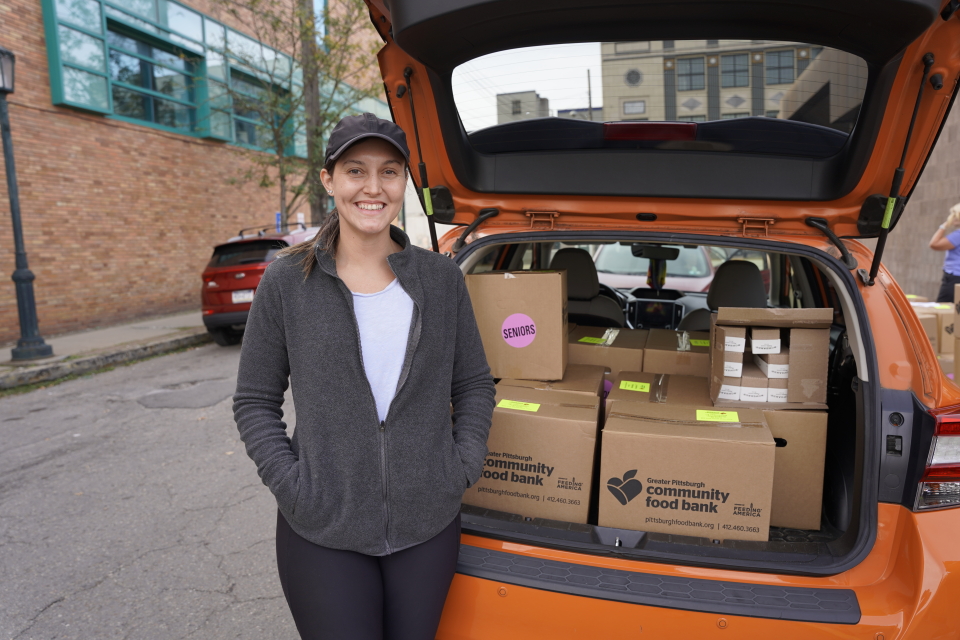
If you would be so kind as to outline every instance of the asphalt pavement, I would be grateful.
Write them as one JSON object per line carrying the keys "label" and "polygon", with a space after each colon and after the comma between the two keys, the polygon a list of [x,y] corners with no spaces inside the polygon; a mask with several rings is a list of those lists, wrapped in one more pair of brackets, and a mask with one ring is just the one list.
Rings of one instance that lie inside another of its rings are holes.
{"label": "asphalt pavement", "polygon": [[[259,479],[238,438],[230,409],[240,348],[207,345],[0,399],[0,591],[0,640],[217,639],[297,639],[276,575],[274,540],[276,502]],[[287,418],[293,424],[291,401]]]}

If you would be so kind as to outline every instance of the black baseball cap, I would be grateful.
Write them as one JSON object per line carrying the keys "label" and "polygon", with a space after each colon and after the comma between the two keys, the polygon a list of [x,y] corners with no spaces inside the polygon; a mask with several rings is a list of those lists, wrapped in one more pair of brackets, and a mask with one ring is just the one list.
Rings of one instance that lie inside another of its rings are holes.
{"label": "black baseball cap", "polygon": [[364,113],[359,115],[344,117],[334,128],[329,137],[324,164],[334,161],[349,147],[363,139],[373,137],[384,139],[394,145],[409,163],[410,155],[404,131],[397,125],[391,121],[382,119],[371,113]]}

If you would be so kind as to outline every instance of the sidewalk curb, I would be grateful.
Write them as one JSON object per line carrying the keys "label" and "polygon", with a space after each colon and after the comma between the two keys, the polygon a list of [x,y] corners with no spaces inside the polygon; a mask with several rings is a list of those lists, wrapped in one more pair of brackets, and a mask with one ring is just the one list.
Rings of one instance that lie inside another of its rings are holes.
{"label": "sidewalk curb", "polygon": [[0,373],[0,390],[6,390],[25,385],[51,381],[72,375],[82,374],[108,366],[128,362],[150,356],[163,354],[183,348],[212,342],[212,338],[205,328],[201,327],[186,333],[181,333],[171,337],[160,338],[140,344],[128,345],[121,348],[67,361],[63,361],[32,367],[28,366],[10,371]]}

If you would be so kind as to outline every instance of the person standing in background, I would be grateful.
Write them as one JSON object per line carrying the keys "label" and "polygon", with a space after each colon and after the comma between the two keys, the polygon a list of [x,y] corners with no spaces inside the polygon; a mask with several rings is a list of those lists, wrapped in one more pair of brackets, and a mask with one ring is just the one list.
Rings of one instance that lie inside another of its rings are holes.
{"label": "person standing in background", "polygon": [[960,284],[960,241],[960,202],[951,207],[945,221],[934,234],[929,243],[929,247],[934,250],[946,252],[940,289],[936,301],[937,302],[953,303],[954,284]]}

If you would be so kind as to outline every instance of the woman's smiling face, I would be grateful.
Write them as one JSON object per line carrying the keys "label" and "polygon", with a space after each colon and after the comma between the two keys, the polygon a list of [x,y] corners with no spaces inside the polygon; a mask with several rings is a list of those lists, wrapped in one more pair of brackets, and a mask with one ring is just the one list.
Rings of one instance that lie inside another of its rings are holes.
{"label": "woman's smiling face", "polygon": [[401,153],[390,142],[377,138],[367,138],[348,148],[336,162],[332,176],[326,169],[321,171],[321,179],[327,191],[332,192],[340,220],[341,231],[352,231],[361,236],[377,235],[383,232],[398,215],[402,207],[406,184],[406,163]]}

